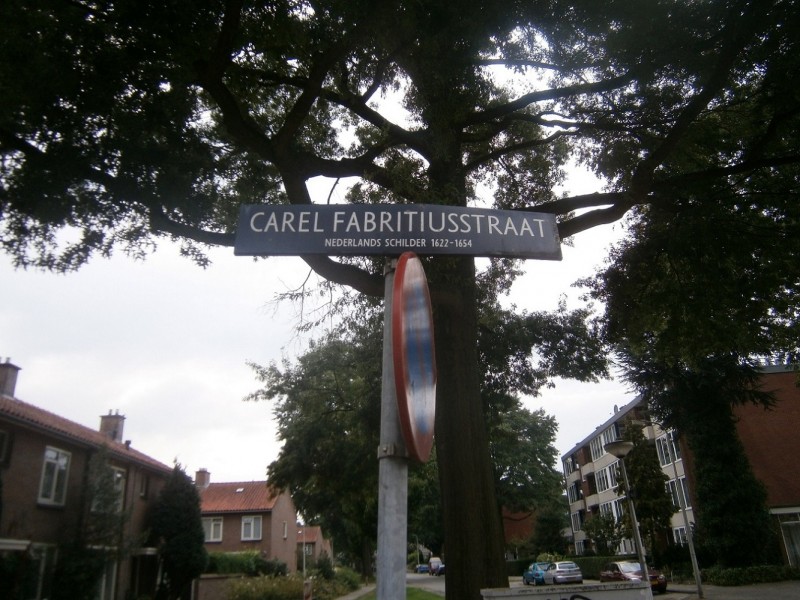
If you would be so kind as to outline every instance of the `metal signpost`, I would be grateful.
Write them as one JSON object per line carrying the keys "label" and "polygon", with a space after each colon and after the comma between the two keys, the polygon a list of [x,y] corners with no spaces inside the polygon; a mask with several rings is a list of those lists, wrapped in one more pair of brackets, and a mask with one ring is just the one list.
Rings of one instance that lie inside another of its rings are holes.
{"label": "metal signpost", "polygon": [[407,477],[409,456],[424,463],[428,459],[433,441],[436,387],[436,371],[430,298],[422,265],[416,255],[458,255],[561,260],[561,249],[554,214],[415,204],[411,205],[250,205],[242,207],[234,247],[235,255],[256,256],[334,255],[338,256],[381,255],[394,258],[387,262],[384,291],[385,301],[380,442],[378,450],[379,468],[379,500],[377,572],[377,600],[404,600],[406,596],[405,581],[407,537]]}

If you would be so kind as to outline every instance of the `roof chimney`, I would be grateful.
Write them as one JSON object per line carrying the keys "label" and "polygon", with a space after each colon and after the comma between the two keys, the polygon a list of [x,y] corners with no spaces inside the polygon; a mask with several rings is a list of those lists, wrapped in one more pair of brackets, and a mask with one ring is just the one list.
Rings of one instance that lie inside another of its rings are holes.
{"label": "roof chimney", "polygon": [[122,443],[125,416],[119,414],[118,409],[113,415],[110,410],[108,415],[101,416],[100,428],[100,432],[106,434],[111,440]]}
{"label": "roof chimney", "polygon": [[205,468],[201,468],[196,472],[195,479],[195,486],[202,489],[206,488],[210,483],[210,472]]}
{"label": "roof chimney", "polygon": [[6,358],[3,362],[0,362],[0,396],[6,396],[14,399],[17,375],[21,369],[10,362],[10,358]]}

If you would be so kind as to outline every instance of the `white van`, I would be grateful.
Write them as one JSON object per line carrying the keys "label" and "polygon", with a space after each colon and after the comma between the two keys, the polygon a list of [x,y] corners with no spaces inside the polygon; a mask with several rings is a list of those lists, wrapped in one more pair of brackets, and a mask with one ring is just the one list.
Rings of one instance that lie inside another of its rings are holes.
{"label": "white van", "polygon": [[431,557],[428,564],[429,566],[429,575],[437,575],[439,568],[442,564],[441,558],[437,557]]}

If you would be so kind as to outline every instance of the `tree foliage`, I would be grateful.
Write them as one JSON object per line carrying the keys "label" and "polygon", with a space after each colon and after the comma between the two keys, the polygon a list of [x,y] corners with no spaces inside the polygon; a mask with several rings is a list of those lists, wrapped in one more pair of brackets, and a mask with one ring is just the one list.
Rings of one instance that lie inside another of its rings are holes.
{"label": "tree foliage", "polygon": [[251,395],[250,399],[271,401],[278,428],[278,437],[283,443],[278,459],[268,466],[269,483],[289,490],[305,521],[319,523],[336,542],[337,551],[346,551],[365,574],[371,573],[377,522],[378,465],[375,457],[379,442],[382,340],[379,327],[367,326],[354,336],[340,337],[334,335],[315,343],[293,365],[286,361],[280,366],[254,367],[265,388]]}
{"label": "tree foliage", "polygon": [[162,578],[159,584],[158,596],[172,600],[179,598],[184,594],[193,579],[203,572],[207,564],[208,556],[204,546],[204,533],[202,525],[199,493],[191,479],[179,464],[175,464],[171,475],[158,497],[150,515],[150,530],[153,541],[159,550]]}
{"label": "tree foliage", "polygon": [[[270,401],[278,426],[278,438],[284,442],[278,459],[269,466],[270,483],[290,489],[295,502],[306,521],[320,523],[335,540],[337,549],[359,564],[363,574],[371,573],[377,525],[378,464],[374,457],[379,443],[383,336],[381,316],[365,309],[360,318],[349,320],[342,328],[315,342],[293,365],[289,361],[264,367],[253,365],[264,387],[248,399]],[[532,512],[550,508],[561,496],[561,478],[555,467],[557,451],[553,445],[558,425],[543,410],[529,411],[515,397],[499,393],[498,378],[492,371],[495,364],[503,364],[502,355],[512,355],[520,373],[532,370],[536,345],[542,343],[537,328],[518,332],[512,348],[499,343],[507,331],[501,328],[480,337],[487,357],[485,381],[493,381],[494,392],[485,392],[488,430],[499,511],[501,507],[516,512]],[[428,464],[412,464],[409,473],[409,535],[438,553],[445,541],[441,527],[441,499],[435,450]],[[585,340],[568,346],[577,364],[596,362],[598,369],[605,364],[591,353],[599,353],[593,330],[581,319],[563,309],[560,314],[551,316],[550,336]],[[506,375],[503,385],[533,390],[547,380],[540,374],[535,383],[523,383],[524,377]],[[527,342],[527,355],[522,351]]]}
{"label": "tree foliage", "polygon": [[107,449],[101,448],[92,454],[89,460],[82,505],[79,518],[66,536],[67,540],[59,546],[59,559],[53,574],[52,593],[53,600],[92,600],[96,598],[103,575],[109,561],[116,561],[142,540],[126,538],[123,528],[130,517],[130,512],[124,509],[123,489],[120,485],[120,472],[112,467]]}
{"label": "tree foliage", "polygon": [[[657,207],[696,222],[703,212],[691,208],[716,204],[711,216],[759,215],[758,236],[740,239],[761,261],[754,239],[788,239],[796,224],[799,102],[793,75],[799,69],[797,0],[648,0],[517,2],[486,0],[411,2],[198,0],[194,2],[10,0],[0,5],[0,20],[10,24],[0,42],[0,246],[19,263],[64,271],[121,247],[139,256],[162,237],[180,237],[187,254],[203,262],[202,244],[232,245],[238,205],[255,202],[305,204],[314,200],[306,182],[316,177],[357,179],[350,198],[357,201],[464,205],[480,202],[499,208],[544,210],[557,214],[562,238],[617,219],[633,209],[639,216]],[[491,509],[495,502],[478,375],[476,270],[472,259],[441,257],[427,263],[434,305],[440,383],[437,448],[451,566],[447,597],[477,600],[480,588],[506,585],[500,522]],[[374,296],[383,294],[383,276],[374,263],[309,256],[304,259],[322,277]],[[554,192],[570,156],[608,181],[597,193],[562,197]],[[390,111],[381,100],[396,100]]]}
{"label": "tree foliage", "polygon": [[[651,554],[656,552],[660,535],[669,530],[671,517],[676,510],[666,486],[668,478],[662,470],[657,455],[644,436],[640,427],[627,426],[622,439],[632,442],[634,446],[630,453],[624,458],[631,488],[631,493],[635,503],[635,509],[644,544],[649,549]],[[632,539],[631,521],[627,514],[623,524],[626,536]],[[618,478],[619,484],[618,495],[625,496],[621,472]]]}
{"label": "tree foliage", "polygon": [[583,529],[587,536],[593,543],[595,552],[599,555],[604,556],[612,555],[616,552],[617,548],[623,539],[630,536],[630,532],[625,532],[623,527],[618,523],[613,515],[605,513],[600,513],[593,516],[584,523]]}

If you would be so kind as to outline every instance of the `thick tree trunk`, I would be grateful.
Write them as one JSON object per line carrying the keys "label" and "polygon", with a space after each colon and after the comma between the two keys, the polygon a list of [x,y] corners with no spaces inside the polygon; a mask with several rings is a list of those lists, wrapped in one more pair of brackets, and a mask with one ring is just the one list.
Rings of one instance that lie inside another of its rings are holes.
{"label": "thick tree trunk", "polygon": [[477,347],[476,286],[473,260],[469,258],[438,259],[432,269],[438,384],[436,422],[436,444],[441,484],[444,534],[444,561],[447,566],[446,597],[450,600],[480,600],[480,588],[508,586],[503,549],[503,531],[496,500],[480,386]]}

